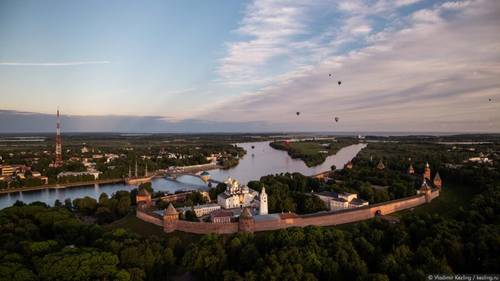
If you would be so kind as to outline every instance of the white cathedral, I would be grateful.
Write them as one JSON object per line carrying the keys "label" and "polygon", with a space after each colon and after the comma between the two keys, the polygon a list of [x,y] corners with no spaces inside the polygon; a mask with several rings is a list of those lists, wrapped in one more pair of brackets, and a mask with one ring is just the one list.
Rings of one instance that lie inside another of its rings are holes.
{"label": "white cathedral", "polygon": [[227,186],[226,190],[222,193],[217,196],[217,202],[222,208],[229,209],[235,208],[248,207],[256,204],[257,195],[259,198],[259,214],[267,214],[268,210],[267,205],[267,195],[265,192],[265,188],[263,188],[261,194],[254,190],[249,188],[247,185],[241,186],[237,180],[229,178],[224,182]]}

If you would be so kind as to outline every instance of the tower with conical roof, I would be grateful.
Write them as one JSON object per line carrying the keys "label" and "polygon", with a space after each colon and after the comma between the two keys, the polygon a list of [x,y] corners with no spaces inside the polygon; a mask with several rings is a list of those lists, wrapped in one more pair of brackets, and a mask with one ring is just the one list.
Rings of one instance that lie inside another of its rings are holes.
{"label": "tower with conical roof", "polygon": [[253,233],[254,231],[255,222],[249,207],[245,207],[242,212],[239,218],[238,227],[240,232],[249,232]]}
{"label": "tower with conical roof", "polygon": [[411,163],[408,169],[408,174],[409,174],[411,175],[415,173],[414,169]]}
{"label": "tower with conical roof", "polygon": [[423,177],[425,178],[423,179],[431,180],[431,172],[430,167],[428,162],[427,161],[425,168]]}
{"label": "tower with conical roof", "polygon": [[260,200],[259,209],[259,215],[267,215],[268,213],[268,206],[267,195],[265,191],[265,187],[262,187],[262,189],[259,195],[259,202]]}
{"label": "tower with conical roof", "polygon": [[382,170],[386,169],[385,168],[385,165],[383,163],[381,159],[377,165],[377,169]]}
{"label": "tower with conical roof", "polygon": [[176,223],[178,220],[178,213],[174,206],[170,202],[168,206],[164,211],[163,221],[164,231],[168,233],[172,232],[176,230]]}
{"label": "tower with conical roof", "polygon": [[441,178],[439,174],[439,172],[436,172],[433,182],[434,186],[435,186],[439,189],[443,188],[442,187],[442,182]]}

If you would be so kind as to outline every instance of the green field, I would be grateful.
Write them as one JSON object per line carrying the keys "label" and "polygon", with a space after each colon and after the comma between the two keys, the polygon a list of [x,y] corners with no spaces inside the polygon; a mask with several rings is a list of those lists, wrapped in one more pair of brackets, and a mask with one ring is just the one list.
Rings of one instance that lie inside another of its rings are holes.
{"label": "green field", "polygon": [[[446,184],[440,192],[440,196],[432,201],[431,203],[422,205],[413,209],[413,212],[420,214],[427,213],[431,214],[438,213],[445,217],[452,217],[458,213],[460,207],[466,208],[470,203],[471,198],[473,197],[474,193],[472,188],[461,185],[453,184]],[[406,210],[398,213],[397,215],[402,215],[412,211]]]}
{"label": "green field", "polygon": [[[290,156],[295,159],[299,159],[303,160],[308,167],[316,166],[322,163],[326,160],[327,156],[337,153],[341,148],[350,145],[356,142],[352,139],[340,139],[334,142],[330,141],[305,141],[289,142],[287,143],[279,141],[270,143],[270,146],[276,149],[283,150],[287,151]],[[329,144],[324,146],[321,144]]]}
{"label": "green field", "polygon": [[141,236],[148,237],[154,235],[160,237],[164,237],[169,238],[178,237],[183,241],[188,243],[197,241],[202,236],[200,235],[194,234],[177,231],[168,234],[163,231],[162,227],[143,221],[137,218],[134,213],[131,213],[121,219],[106,225],[104,225],[104,229],[112,230],[122,228],[137,234]]}

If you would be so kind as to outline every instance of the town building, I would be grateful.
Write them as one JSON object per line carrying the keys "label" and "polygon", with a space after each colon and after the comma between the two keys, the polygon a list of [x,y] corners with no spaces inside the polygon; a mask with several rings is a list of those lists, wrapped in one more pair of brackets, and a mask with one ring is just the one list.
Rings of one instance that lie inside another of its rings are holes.
{"label": "town building", "polygon": [[218,205],[225,209],[238,208],[250,206],[258,194],[258,192],[249,188],[247,185],[241,186],[237,180],[229,178],[224,182],[227,186],[226,190],[222,193],[218,195],[217,199]]}
{"label": "town building", "polygon": [[83,172],[62,172],[57,175],[57,179],[58,178],[69,176],[77,176],[88,175],[92,175],[96,181],[99,178],[100,172],[96,171],[85,171]]}
{"label": "town building", "polygon": [[1,175],[5,177],[12,176],[14,174],[15,170],[15,168],[13,166],[9,165],[2,165],[1,168]]}

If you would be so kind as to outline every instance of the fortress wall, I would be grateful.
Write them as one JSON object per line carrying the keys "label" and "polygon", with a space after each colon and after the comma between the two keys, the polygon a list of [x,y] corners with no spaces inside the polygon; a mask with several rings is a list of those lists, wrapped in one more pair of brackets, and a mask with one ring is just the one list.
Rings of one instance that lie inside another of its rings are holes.
{"label": "fortress wall", "polygon": [[214,223],[198,222],[182,221],[180,220],[175,222],[175,229],[180,231],[192,233],[203,234],[214,233],[223,234],[227,234],[234,233],[238,232],[238,223]]}
{"label": "fortress wall", "polygon": [[[281,229],[291,227],[303,227],[311,225],[322,226],[328,226],[354,222],[369,219],[374,217],[379,210],[382,215],[389,214],[421,205],[427,202],[424,194],[409,197],[376,204],[358,208],[331,213],[326,213],[306,215],[281,220],[265,221],[256,221],[254,227],[254,231],[267,231]],[[228,234],[235,233],[239,231],[238,223],[229,223],[225,224],[201,222],[197,222],[183,221],[179,220],[172,225],[175,230],[192,233],[201,234],[215,233],[222,234]],[[162,218],[137,209],[137,217],[145,221],[161,226],[163,226],[163,222]],[[439,196],[439,190],[436,190],[431,193],[431,200]]]}
{"label": "fortress wall", "polygon": [[273,221],[256,221],[254,227],[254,229],[256,232],[261,231],[267,231],[280,229],[285,228],[287,227],[283,220],[275,220]]}
{"label": "fortress wall", "polygon": [[159,226],[163,226],[163,219],[160,217],[156,216],[152,214],[149,214],[140,210],[137,210],[136,213],[136,217],[142,220]]}
{"label": "fortress wall", "polygon": [[425,195],[418,195],[410,197],[403,199],[405,200],[397,200],[391,201],[388,203],[380,205],[374,205],[370,208],[373,212],[374,213],[380,210],[383,215],[389,214],[400,211],[405,209],[412,208],[419,205],[427,203],[426,202]]}

